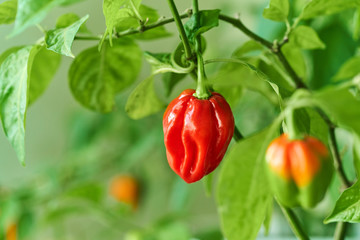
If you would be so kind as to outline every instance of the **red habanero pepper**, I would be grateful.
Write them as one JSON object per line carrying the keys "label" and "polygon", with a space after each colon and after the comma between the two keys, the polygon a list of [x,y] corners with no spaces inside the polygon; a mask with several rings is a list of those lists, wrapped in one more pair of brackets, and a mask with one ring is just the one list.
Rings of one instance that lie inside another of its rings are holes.
{"label": "red habanero pepper", "polygon": [[219,93],[213,92],[211,96],[207,99],[199,99],[194,96],[195,90],[191,89],[187,89],[171,102],[164,113],[163,120],[164,140],[166,148],[167,157],[170,167],[184,180],[188,183],[196,182],[206,175],[212,172],[220,163],[225,153],[233,135],[234,129],[234,118],[230,107],[226,101]]}

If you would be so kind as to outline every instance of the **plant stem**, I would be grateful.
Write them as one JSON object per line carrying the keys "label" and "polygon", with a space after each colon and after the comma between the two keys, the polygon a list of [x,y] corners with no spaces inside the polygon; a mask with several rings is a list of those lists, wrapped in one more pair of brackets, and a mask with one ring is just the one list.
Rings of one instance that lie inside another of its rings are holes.
{"label": "plant stem", "polygon": [[299,220],[295,214],[291,209],[284,206],[278,201],[277,202],[281,209],[285,217],[289,223],[294,233],[298,239],[303,240],[308,240],[310,239],[305,232],[302,227]]}
{"label": "plant stem", "polygon": [[234,134],[233,137],[236,142],[238,142],[244,138],[244,137],[237,127],[235,126],[234,130]]}
{"label": "plant stem", "polygon": [[286,70],[293,79],[298,89],[299,88],[307,88],[306,86],[298,76],[289,63],[286,59],[281,50],[281,46],[278,45],[276,46],[270,42],[254,33],[243,24],[240,19],[233,18],[220,14],[219,19],[229,23],[240,30],[249,37],[254,40],[258,42],[273,52],[278,58],[283,65]]}
{"label": "plant stem", "polygon": [[[164,18],[154,23],[147,25],[141,26],[137,28],[134,28],[123,31],[115,34],[114,38],[118,38],[130,35],[141,33],[158,27],[174,22],[176,20],[173,18]],[[102,38],[102,36],[77,36],[76,35],[75,40],[101,40]],[[191,11],[187,11],[186,13],[180,15],[181,20],[182,19],[187,18],[192,15],[192,12]]]}
{"label": "plant stem", "polygon": [[334,161],[334,167],[338,174],[343,186],[347,188],[351,187],[352,184],[351,183],[347,178],[344,171],[341,159],[340,154],[338,150],[336,138],[335,133],[335,127],[329,127],[329,139],[330,149],[332,153]]}
{"label": "plant stem", "polygon": [[334,235],[334,240],[343,240],[345,239],[347,226],[348,224],[345,222],[338,222],[338,225],[337,223]]}
{"label": "plant stem", "polygon": [[178,31],[180,34],[183,45],[184,45],[185,53],[187,59],[191,59],[192,58],[192,54],[190,44],[185,32],[180,16],[175,5],[174,0],[167,0],[171,11],[178,29]]}

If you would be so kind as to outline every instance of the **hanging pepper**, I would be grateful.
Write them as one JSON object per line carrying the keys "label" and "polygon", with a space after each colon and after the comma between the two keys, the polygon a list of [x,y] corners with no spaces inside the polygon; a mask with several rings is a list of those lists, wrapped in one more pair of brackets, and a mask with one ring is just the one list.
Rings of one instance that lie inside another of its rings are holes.
{"label": "hanging pepper", "polygon": [[234,118],[230,107],[224,98],[218,93],[213,92],[211,96],[207,99],[199,99],[194,96],[195,90],[187,89],[171,102],[167,108],[163,117],[164,142],[165,142],[167,157],[170,167],[182,178],[188,183],[196,182],[206,175],[212,172],[220,163],[225,153],[233,135],[234,129]]}
{"label": "hanging pepper", "polygon": [[117,176],[111,180],[110,187],[109,191],[110,195],[118,201],[129,205],[135,210],[136,209],[138,205],[139,195],[139,184],[136,178],[133,177],[128,175],[121,175]]}
{"label": "hanging pepper", "polygon": [[310,208],[314,206],[322,200],[330,183],[333,170],[328,150],[322,142],[312,136],[307,136],[301,140],[290,140],[286,134],[283,134],[271,142],[266,152],[266,157],[269,173],[270,181],[274,194],[281,203],[288,207],[294,207],[299,205],[305,208]]}

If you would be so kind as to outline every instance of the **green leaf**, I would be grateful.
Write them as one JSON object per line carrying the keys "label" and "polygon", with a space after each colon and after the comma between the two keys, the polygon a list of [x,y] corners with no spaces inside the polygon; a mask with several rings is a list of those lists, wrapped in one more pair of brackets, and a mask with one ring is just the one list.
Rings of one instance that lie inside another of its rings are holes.
{"label": "green leaf", "polygon": [[354,21],[353,26],[354,24],[353,38],[354,40],[358,40],[360,35],[360,6],[356,11],[354,17]]}
{"label": "green leaf", "polygon": [[356,57],[351,58],[344,63],[341,67],[340,69],[334,77],[333,80],[336,81],[348,79],[352,78],[359,74],[360,72],[359,65],[360,67],[360,57],[358,56]]}
{"label": "green leaf", "polygon": [[317,34],[315,30],[310,27],[302,25],[294,29],[290,36],[291,41],[297,46],[303,49],[323,49],[326,47]]}
{"label": "green leaf", "polygon": [[48,86],[55,74],[60,65],[61,59],[61,55],[60,55],[48,50],[43,46],[36,55],[33,61],[31,69],[30,80],[29,96],[29,100],[28,105],[32,104],[40,96],[41,96]]}
{"label": "green leaf", "polygon": [[223,161],[223,165],[221,169],[217,190],[217,198],[218,210],[220,214],[222,228],[227,239],[255,239],[268,211],[268,207],[272,198],[266,176],[264,155],[268,145],[275,136],[275,133],[279,125],[277,120],[271,127],[232,146],[232,147]]}
{"label": "green leaf", "polygon": [[104,196],[104,191],[103,187],[99,184],[94,182],[86,182],[75,186],[71,188],[64,193],[65,197],[77,198],[81,199],[95,203],[99,203],[103,200]]}
{"label": "green leaf", "polygon": [[186,77],[186,74],[182,74],[171,72],[167,72],[163,74],[162,79],[165,89],[165,96],[169,97],[171,93],[174,88],[180,81]]}
{"label": "green leaf", "polygon": [[337,201],[335,206],[332,212],[324,221],[324,223],[336,222],[341,221],[345,222],[356,223],[360,222],[360,194],[359,196],[360,188],[360,181],[357,181],[353,186],[345,190],[341,195]]}
{"label": "green leaf", "polygon": [[197,13],[193,14],[190,18],[184,25],[185,31],[190,41],[193,41],[198,35],[208,31],[213,28],[219,25],[219,18],[220,10],[216,9],[214,10],[206,10],[200,11]]}
{"label": "green leaf", "polygon": [[291,42],[287,43],[289,44],[285,44],[282,48],[282,50],[285,56],[289,62],[291,66],[300,77],[304,79],[306,76],[306,67],[305,60],[300,48],[293,43]]}
{"label": "green leaf", "polygon": [[113,28],[117,27],[122,25],[120,24],[126,24],[127,27],[127,21],[131,18],[138,18],[136,12],[138,12],[140,7],[141,0],[104,0],[103,3],[103,13],[105,17],[106,25],[107,29],[104,35],[104,40],[107,35],[109,35],[110,45],[112,45]]}
{"label": "green leaf", "polygon": [[2,63],[0,67],[0,114],[3,127],[5,134],[13,148],[14,148],[20,162],[24,165],[25,155],[25,125],[27,105],[28,100],[29,72],[30,71],[33,58],[38,50],[38,47],[26,46],[9,55]]}
{"label": "green leaf", "polygon": [[14,29],[10,35],[10,36],[14,36],[20,33],[28,27],[36,24],[42,21],[50,10],[57,6],[61,5],[65,0],[35,0],[37,1],[31,0],[18,0],[18,6]]}
{"label": "green leaf", "polygon": [[88,19],[89,15],[87,15],[82,18],[69,26],[65,28],[56,29],[47,31],[46,33],[45,40],[46,45],[48,49],[60,54],[67,56],[74,57],[74,56],[71,51],[71,49],[74,39],[82,24]]}
{"label": "green leaf", "polygon": [[303,19],[308,19],[316,17],[323,15],[329,15],[334,14],[347,9],[352,8],[360,7],[360,1],[358,0],[340,0],[342,1],[336,0],[313,0],[308,2],[300,16]]}
{"label": "green leaf", "polygon": [[[65,14],[64,14],[57,19],[56,26],[57,29],[62,28],[66,28],[78,21],[80,20],[80,17],[74,13],[67,13]],[[78,32],[81,33],[90,33],[85,24],[82,24],[79,29]]]}
{"label": "green leaf", "polygon": [[360,136],[353,134],[353,156],[354,166],[359,180],[360,172]]}
{"label": "green leaf", "polygon": [[128,99],[126,104],[125,109],[128,115],[133,119],[140,119],[155,113],[161,110],[165,107],[164,103],[160,101],[155,92],[154,87],[154,80],[152,75],[150,77],[142,81],[133,91],[130,95]]}
{"label": "green leaf", "polygon": [[0,4],[0,25],[3,24],[10,24],[14,22],[16,17],[17,7],[17,0],[9,0]]}
{"label": "green leaf", "polygon": [[4,60],[11,54],[15,52],[24,47],[25,46],[15,46],[17,47],[13,47],[9,49],[8,49],[1,54],[0,57],[0,66]]}
{"label": "green leaf", "polygon": [[360,102],[348,89],[339,87],[330,87],[313,95],[313,97],[317,104],[332,118],[342,127],[349,128],[355,131],[360,136]]}
{"label": "green leaf", "polygon": [[264,9],[263,13],[263,17],[271,20],[283,22],[286,21],[289,13],[289,4],[288,0],[270,0],[270,3],[268,8]]}
{"label": "green leaf", "polygon": [[107,40],[99,53],[97,47],[93,47],[85,50],[76,57],[69,70],[69,83],[73,96],[84,106],[90,109],[101,112],[109,112],[113,110],[115,105],[114,99],[115,95],[133,83],[138,75],[141,65],[141,51],[136,43],[129,39],[123,38],[115,41],[112,48]]}

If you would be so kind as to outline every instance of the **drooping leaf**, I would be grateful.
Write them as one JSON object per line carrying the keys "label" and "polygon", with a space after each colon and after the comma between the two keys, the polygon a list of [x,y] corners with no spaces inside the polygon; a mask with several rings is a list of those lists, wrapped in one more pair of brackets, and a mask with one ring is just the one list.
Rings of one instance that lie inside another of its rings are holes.
{"label": "drooping leaf", "polygon": [[289,4],[288,0],[270,0],[270,3],[268,8],[264,9],[263,13],[263,17],[271,20],[278,21],[283,22],[281,21],[286,21],[289,13]]}
{"label": "drooping leaf", "polygon": [[107,40],[99,53],[97,47],[93,47],[85,50],[76,57],[69,70],[69,83],[73,96],[84,106],[90,109],[101,112],[109,112],[113,110],[115,105],[114,99],[115,95],[127,87],[135,81],[140,70],[141,62],[141,51],[136,43],[128,39],[117,39],[111,48]]}
{"label": "drooping leaf", "polygon": [[104,40],[108,34],[110,41],[110,45],[112,45],[113,29],[118,26],[121,26],[121,24],[128,24],[129,18],[134,18],[134,17],[138,19],[137,13],[141,4],[141,0],[103,0],[103,13],[105,17],[106,25],[107,29],[104,35]]}
{"label": "drooping leaf", "polygon": [[315,31],[315,30],[310,27],[302,25],[294,29],[290,36],[291,40],[297,46],[303,49],[323,49],[326,47],[324,43],[321,40]]}
{"label": "drooping leaf", "polygon": [[38,47],[26,46],[9,55],[2,63],[0,67],[0,112],[2,124],[5,134],[13,147],[14,148],[20,162],[24,165],[25,155],[25,125],[28,96],[29,71],[30,71],[33,58],[38,50]]}
{"label": "drooping leaf", "polygon": [[272,198],[266,177],[264,156],[268,145],[275,136],[275,133],[278,128],[278,123],[275,123],[269,128],[234,145],[230,150],[224,160],[219,179],[217,190],[217,199],[218,209],[221,219],[221,225],[226,238],[229,239],[248,239],[246,240],[255,239],[268,211],[268,207]]}
{"label": "drooping leaf", "polygon": [[359,196],[360,188],[360,181],[358,181],[351,187],[345,190],[341,195],[337,201],[335,206],[332,212],[324,221],[326,223],[342,221],[345,222],[357,223],[360,222],[360,194]]}
{"label": "drooping leaf", "polygon": [[44,91],[45,91],[60,65],[61,59],[61,55],[60,55],[48,50],[43,46],[36,55],[33,61],[31,69],[30,77],[29,100],[28,105],[32,104],[38,97],[42,95]]}
{"label": "drooping leaf", "polygon": [[0,25],[3,24],[10,24],[14,22],[15,20],[17,9],[17,0],[9,0],[0,4]]}
{"label": "drooping leaf", "polygon": [[52,30],[50,30],[46,32],[45,41],[47,48],[48,49],[60,54],[67,56],[74,57],[74,56],[71,51],[71,49],[74,39],[82,24],[88,19],[89,15],[87,15],[82,18],[69,26],[65,28],[61,28]]}
{"label": "drooping leaf", "polygon": [[351,58],[342,65],[340,69],[334,77],[333,80],[336,81],[348,79],[355,77],[356,75],[360,73],[360,67],[359,69],[360,63],[360,57],[358,56],[356,57]]}
{"label": "drooping leaf", "polygon": [[336,0],[313,0],[308,2],[308,3],[305,7],[301,15],[302,20],[303,19],[308,19],[316,17],[323,15],[329,15],[334,14],[347,9],[352,8],[360,7],[360,1],[358,0],[340,0],[342,1]]}
{"label": "drooping leaf", "polygon": [[214,9],[216,10],[206,10],[200,11],[197,13],[193,14],[190,18],[184,25],[185,30],[186,34],[190,41],[193,41],[198,35],[210,30],[211,29],[219,25],[219,18],[220,10]]}
{"label": "drooping leaf", "polygon": [[[68,13],[61,15],[57,20],[56,25],[55,25],[57,29],[60,28],[66,28],[78,21],[80,20],[80,17],[74,13]],[[80,33],[90,33],[85,24],[83,23],[80,27],[78,31]]]}
{"label": "drooping leaf", "polygon": [[126,104],[125,109],[128,115],[133,119],[140,119],[144,117],[148,116],[159,111],[165,107],[165,105],[157,96],[154,89],[154,80],[152,76],[142,81],[133,91],[130,95],[128,99]]}
{"label": "drooping leaf", "polygon": [[66,5],[74,3],[79,2],[79,0],[35,0],[37,1],[31,0],[18,0],[18,8],[15,23],[14,29],[10,36],[14,36],[20,33],[28,27],[36,24],[42,21],[50,10],[57,6]]}

